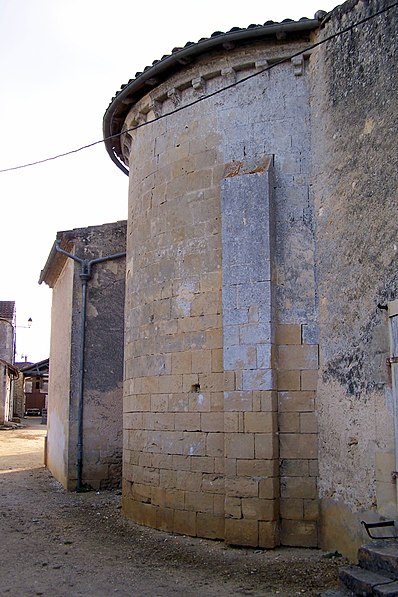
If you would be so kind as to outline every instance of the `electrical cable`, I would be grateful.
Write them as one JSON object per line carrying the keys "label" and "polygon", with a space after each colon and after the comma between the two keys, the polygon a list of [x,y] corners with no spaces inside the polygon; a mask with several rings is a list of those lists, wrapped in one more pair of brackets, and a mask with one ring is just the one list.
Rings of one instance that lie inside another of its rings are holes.
{"label": "electrical cable", "polygon": [[306,48],[279,60],[254,73],[206,95],[166,113],[161,115],[153,120],[142,123],[131,128],[72,150],[39,160],[8,168],[0,169],[0,174],[25,168],[51,161],[74,154],[123,135],[127,133],[149,125],[155,122],[184,110],[221,93],[245,82],[264,73],[281,64],[289,61],[298,56],[300,56],[322,45],[327,42],[337,38],[346,33],[398,6],[398,1],[392,4],[361,20],[311,45]]}

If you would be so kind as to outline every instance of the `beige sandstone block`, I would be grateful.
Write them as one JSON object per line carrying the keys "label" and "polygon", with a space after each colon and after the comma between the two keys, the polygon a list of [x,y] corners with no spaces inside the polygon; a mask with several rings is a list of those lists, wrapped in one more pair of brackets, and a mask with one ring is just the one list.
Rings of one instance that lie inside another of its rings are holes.
{"label": "beige sandstone block", "polygon": [[226,543],[235,545],[250,546],[254,547],[258,545],[259,536],[258,527],[258,522],[254,520],[236,519],[227,519],[225,521],[225,539]]}
{"label": "beige sandstone block", "polygon": [[[271,460],[255,460],[251,459],[247,460],[238,459],[236,462],[236,472],[237,476],[256,477],[277,477],[279,470],[279,463],[277,459]],[[260,482],[260,486],[261,488],[262,479]],[[265,495],[260,497],[266,497]]]}
{"label": "beige sandstone block", "polygon": [[243,428],[240,427],[240,413],[236,412],[226,412],[223,414],[224,422],[224,431],[227,432],[237,433],[238,432],[243,432]]}
{"label": "beige sandstone block", "polygon": [[196,536],[196,512],[178,511],[174,511],[174,525],[173,530],[175,533],[187,535],[192,536]]}
{"label": "beige sandstone block", "polygon": [[192,358],[192,373],[211,373],[212,369],[212,354],[210,350],[194,350],[191,352]]}
{"label": "beige sandstone block", "polygon": [[242,510],[243,518],[248,519],[267,521],[277,520],[279,511],[279,500],[277,499],[244,498],[242,500]]}
{"label": "beige sandstone block", "polygon": [[206,413],[202,412],[200,415],[201,421],[201,430],[205,432],[222,432],[224,429],[224,413],[220,412],[210,412]]}
{"label": "beige sandstone block", "polygon": [[292,391],[286,392],[282,391],[278,393],[279,412],[286,412],[290,411],[299,412],[313,412],[314,408],[315,392],[307,391]]}
{"label": "beige sandstone block", "polygon": [[225,454],[227,458],[254,458],[254,434],[242,433],[225,433]]}
{"label": "beige sandstone block", "polygon": [[206,473],[215,473],[215,459],[211,457],[205,456],[193,456],[189,458],[190,464],[190,468],[192,471]]}
{"label": "beige sandstone block", "polygon": [[313,370],[304,370],[300,372],[301,380],[301,390],[317,390],[318,379],[319,375],[319,369]]}
{"label": "beige sandstone block", "polygon": [[168,412],[169,410],[168,405],[169,407],[168,400],[168,394],[151,394],[150,399],[151,411],[154,412]]}
{"label": "beige sandstone block", "polygon": [[184,491],[171,488],[166,488],[165,497],[165,501],[166,507],[177,510],[185,510],[185,493]]}
{"label": "beige sandstone block", "polygon": [[277,418],[277,413],[273,412],[246,412],[244,414],[245,432],[250,433],[269,433],[275,431],[277,431],[278,427]]}
{"label": "beige sandstone block", "polygon": [[206,273],[201,275],[200,280],[200,292],[220,292],[222,285],[222,273],[221,269],[215,271]]}
{"label": "beige sandstone block", "polygon": [[183,491],[199,492],[201,488],[202,480],[202,474],[198,472],[193,472],[181,470],[182,471],[177,471],[176,478],[176,489],[185,490]]}
{"label": "beige sandstone block", "polygon": [[279,545],[279,525],[278,521],[268,521],[270,522],[263,521],[259,521],[259,537],[258,546],[264,548],[269,549],[273,549]]}
{"label": "beige sandstone block", "polygon": [[281,498],[300,498],[314,499],[318,498],[316,478],[312,477],[281,477],[280,484]]}
{"label": "beige sandstone block", "polygon": [[172,532],[174,529],[174,510],[169,509],[160,507],[162,508],[157,508],[156,515],[156,528],[163,531]]}
{"label": "beige sandstone block", "polygon": [[269,500],[270,499],[274,499],[279,497],[279,477],[268,477],[270,478],[260,479],[259,482],[259,497],[265,499]]}
{"label": "beige sandstone block", "polygon": [[127,517],[132,519],[139,524],[146,526],[155,527],[156,525],[156,516],[158,508],[150,504],[143,503],[139,502],[129,499],[123,501],[123,511]]}
{"label": "beige sandstone block", "polygon": [[229,391],[224,393],[224,404],[225,412],[231,412],[238,411],[245,412],[253,410],[253,392],[249,391]]}
{"label": "beige sandstone block", "polygon": [[280,324],[276,326],[276,344],[281,345],[301,345],[301,324]]}
{"label": "beige sandstone block", "polygon": [[219,348],[211,350],[211,371],[214,372],[223,372],[224,369],[223,364],[223,350]]}
{"label": "beige sandstone block", "polygon": [[311,500],[309,499],[305,499],[304,502],[304,518],[307,520],[315,521],[319,519],[319,503],[318,499]]}
{"label": "beige sandstone block", "polygon": [[278,350],[278,361],[279,369],[284,370],[312,369],[318,369],[318,345],[281,345]]}
{"label": "beige sandstone block", "polygon": [[286,432],[291,433],[299,433],[300,429],[300,417],[299,413],[293,412],[281,412],[278,417],[279,423],[279,430],[281,434]]}
{"label": "beige sandstone block", "polygon": [[187,510],[197,512],[213,513],[214,509],[214,505],[213,494],[209,493],[197,492],[191,492],[187,491],[185,495],[185,505]]}
{"label": "beige sandstone block", "polygon": [[303,389],[300,385],[300,371],[294,370],[285,371],[280,369],[278,372],[278,390],[286,391],[291,390],[298,390]]}
{"label": "beige sandstone block", "polygon": [[280,476],[283,477],[296,477],[294,476],[303,477],[310,476],[309,465],[309,461],[305,459],[301,460],[295,459],[283,459],[280,463]]}
{"label": "beige sandstone block", "polygon": [[159,376],[158,381],[158,391],[161,393],[177,393],[182,392],[183,382],[183,375],[166,375],[164,376]]}
{"label": "beige sandstone block", "polygon": [[264,434],[258,433],[255,436],[255,458],[260,460],[265,459],[271,460],[279,457],[279,449],[278,436],[273,433]]}
{"label": "beige sandstone block", "polygon": [[318,453],[317,434],[304,434],[284,433],[280,435],[280,457],[283,459],[316,459]]}
{"label": "beige sandstone block", "polygon": [[174,424],[176,430],[183,431],[200,431],[201,427],[200,413],[175,413],[174,418],[175,416]]}
{"label": "beige sandstone block", "polygon": [[241,498],[237,497],[225,496],[225,516],[229,518],[233,518],[242,519]]}
{"label": "beige sandstone block", "polygon": [[224,433],[208,433],[206,439],[206,456],[220,457],[224,457]]}
{"label": "beige sandstone block", "polygon": [[224,476],[216,474],[201,474],[202,479],[202,483],[201,485],[202,491],[215,494],[220,494],[225,495],[225,483]]}
{"label": "beige sandstone block", "polygon": [[172,354],[171,359],[171,366],[172,374],[190,374],[192,371],[192,360],[191,351],[185,351],[181,352]]}
{"label": "beige sandstone block", "polygon": [[316,415],[315,411],[314,413],[305,412],[307,413],[300,413],[300,432],[305,434],[306,433],[318,433],[318,424]]}
{"label": "beige sandstone block", "polygon": [[224,412],[224,393],[222,392],[212,392],[210,395],[210,408],[211,412]]}
{"label": "beige sandstone block", "polygon": [[299,498],[281,498],[280,503],[280,516],[282,519],[299,520],[303,520],[304,516],[304,500]]}
{"label": "beige sandstone block", "polygon": [[219,516],[202,513],[197,513],[197,535],[200,537],[204,537],[210,539],[223,539],[225,531],[224,529],[225,525],[225,521],[223,516],[217,515]]}
{"label": "beige sandstone block", "polygon": [[316,522],[308,521],[282,520],[281,525],[281,534],[280,536],[281,544],[286,546],[309,547],[318,547],[318,531]]}
{"label": "beige sandstone block", "polygon": [[179,455],[173,455],[172,458],[172,464],[173,464],[172,468],[175,472],[182,471],[190,471],[191,469],[191,457],[186,455],[181,455],[177,454]]}

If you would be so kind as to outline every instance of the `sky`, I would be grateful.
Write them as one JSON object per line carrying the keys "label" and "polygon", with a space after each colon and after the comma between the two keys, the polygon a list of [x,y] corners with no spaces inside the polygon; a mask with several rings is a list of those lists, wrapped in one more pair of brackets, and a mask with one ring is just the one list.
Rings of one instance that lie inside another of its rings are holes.
{"label": "sky", "polygon": [[[304,16],[312,18],[317,10],[331,11],[338,3],[334,0],[247,0],[243,2],[205,0],[189,3],[185,0],[153,0],[149,3],[125,0],[0,0],[0,170],[36,161],[75,149],[101,139],[103,115],[116,91],[139,71],[188,41],[195,42],[217,31],[291,18],[296,20]],[[0,278],[0,301],[16,301],[16,360],[39,361],[49,357],[52,289],[37,282],[58,232],[127,219],[128,178],[113,164],[101,142],[94,147],[50,162],[0,174],[0,252],[2,267]],[[29,317],[33,325],[27,327]]]}

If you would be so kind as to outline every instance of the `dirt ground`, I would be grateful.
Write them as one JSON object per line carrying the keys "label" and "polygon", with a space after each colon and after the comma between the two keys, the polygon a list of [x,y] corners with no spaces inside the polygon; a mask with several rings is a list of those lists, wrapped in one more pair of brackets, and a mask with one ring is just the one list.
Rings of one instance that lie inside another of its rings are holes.
{"label": "dirt ground", "polygon": [[37,418],[24,419],[24,427],[0,431],[0,595],[10,597],[28,597],[42,595],[49,597],[107,597],[111,595],[149,597],[222,597],[237,596],[270,597],[317,596],[321,590],[337,586],[337,568],[344,563],[342,558],[316,550],[287,548],[272,550],[233,548],[219,542],[174,535],[139,526],[125,519],[120,510],[121,491],[92,492],[83,494],[65,492],[43,465],[43,448],[46,429]]}

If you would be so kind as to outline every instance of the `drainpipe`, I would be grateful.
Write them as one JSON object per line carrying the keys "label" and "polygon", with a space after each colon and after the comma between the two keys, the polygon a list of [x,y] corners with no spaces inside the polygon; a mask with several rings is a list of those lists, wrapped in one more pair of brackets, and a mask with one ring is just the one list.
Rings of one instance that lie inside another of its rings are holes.
{"label": "drainpipe", "polygon": [[87,294],[88,282],[92,276],[92,266],[96,264],[126,256],[126,252],[115,253],[111,255],[90,260],[80,258],[64,250],[60,246],[61,240],[56,240],[54,246],[56,251],[72,259],[80,264],[80,277],[82,284],[82,302],[80,327],[81,337],[79,359],[78,394],[78,430],[77,453],[76,470],[77,478],[76,491],[79,492],[83,490],[82,478],[83,458],[83,435],[84,385],[85,346],[86,319],[87,307]]}

